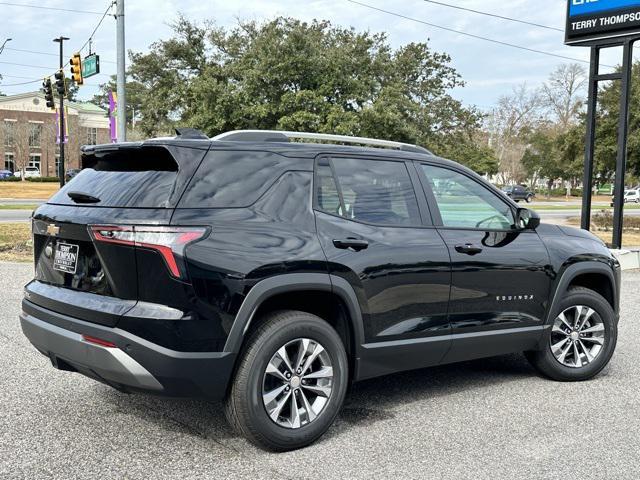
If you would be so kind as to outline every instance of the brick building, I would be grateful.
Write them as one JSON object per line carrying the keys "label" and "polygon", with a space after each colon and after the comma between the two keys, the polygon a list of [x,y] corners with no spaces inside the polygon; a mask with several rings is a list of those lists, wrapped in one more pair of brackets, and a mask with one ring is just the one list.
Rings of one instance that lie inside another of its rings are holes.
{"label": "brick building", "polygon": [[[59,147],[56,142],[55,113],[47,108],[43,94],[38,91],[10,96],[0,96],[0,161],[0,169],[5,169],[13,172],[27,166],[35,166],[39,168],[42,176],[57,176],[57,168],[59,156]],[[64,102],[68,109],[68,123],[69,143],[65,145],[65,169],[79,168],[80,146],[87,144],[110,143],[109,121],[105,110],[91,103],[85,102]]]}

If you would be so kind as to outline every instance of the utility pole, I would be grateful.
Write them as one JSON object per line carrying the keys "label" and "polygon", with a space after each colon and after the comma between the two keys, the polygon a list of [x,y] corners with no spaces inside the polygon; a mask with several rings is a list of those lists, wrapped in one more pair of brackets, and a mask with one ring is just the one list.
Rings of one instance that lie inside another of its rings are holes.
{"label": "utility pole", "polygon": [[117,122],[118,142],[126,141],[126,113],[125,74],[125,33],[124,0],[116,0],[117,39]]}
{"label": "utility pole", "polygon": [[[64,145],[66,128],[65,130],[64,99],[65,92],[63,88],[62,92],[59,90],[60,109],[59,114],[59,125],[60,131],[59,135],[60,141],[60,159],[58,173],[61,188],[65,185],[65,154]],[[59,65],[63,84],[66,88],[66,85],[63,68],[63,42],[70,39],[68,37],[60,36],[52,41],[59,43]]]}

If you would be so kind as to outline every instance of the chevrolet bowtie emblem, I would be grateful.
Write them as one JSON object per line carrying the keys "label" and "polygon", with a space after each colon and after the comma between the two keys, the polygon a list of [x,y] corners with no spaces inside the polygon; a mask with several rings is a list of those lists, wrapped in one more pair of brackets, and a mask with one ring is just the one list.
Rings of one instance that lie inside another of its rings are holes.
{"label": "chevrolet bowtie emblem", "polygon": [[60,227],[59,227],[54,224],[49,224],[47,227],[47,234],[54,236],[58,235],[60,231]]}

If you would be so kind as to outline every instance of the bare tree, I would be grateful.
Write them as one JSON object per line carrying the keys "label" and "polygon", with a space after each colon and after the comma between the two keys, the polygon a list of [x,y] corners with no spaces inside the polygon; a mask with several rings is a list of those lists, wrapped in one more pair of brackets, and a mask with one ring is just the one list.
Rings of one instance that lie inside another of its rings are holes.
{"label": "bare tree", "polygon": [[586,93],[585,88],[587,82],[586,71],[580,64],[560,64],[551,74],[548,81],[542,86],[542,96],[545,108],[546,106],[556,118],[557,125],[561,132],[565,132],[578,121],[578,115],[582,109]]}
{"label": "bare tree", "polygon": [[539,92],[530,90],[525,83],[514,88],[511,94],[500,97],[497,105],[488,117],[489,143],[496,153],[499,161],[499,181],[504,184],[515,181],[522,181],[526,176],[521,160],[527,146],[524,136],[531,131],[540,120],[541,97]]}
{"label": "bare tree", "polygon": [[15,122],[13,130],[13,141],[12,148],[14,152],[14,166],[15,170],[20,172],[22,180],[25,181],[25,170],[29,163],[30,157],[30,124],[27,122]]}

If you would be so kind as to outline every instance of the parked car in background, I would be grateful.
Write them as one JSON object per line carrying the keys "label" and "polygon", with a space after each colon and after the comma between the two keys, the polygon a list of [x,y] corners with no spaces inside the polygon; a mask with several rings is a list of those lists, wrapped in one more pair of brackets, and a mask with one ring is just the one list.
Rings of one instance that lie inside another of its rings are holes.
{"label": "parked car in background", "polygon": [[65,177],[67,181],[68,181],[75,177],[81,170],[82,169],[68,169]]}
{"label": "parked car in background", "polygon": [[640,189],[630,189],[632,190],[628,190],[625,192],[624,201],[626,203],[631,202],[640,203]]}
{"label": "parked car in background", "polygon": [[503,192],[512,199],[517,202],[524,200],[528,203],[530,203],[534,197],[535,193],[531,191],[526,187],[521,185],[512,185],[504,188]]}
{"label": "parked car in background", "polygon": [[[33,167],[29,166],[25,168],[25,175],[24,173],[25,178],[37,178],[41,177],[40,171],[38,167]],[[20,177],[22,176],[21,171],[16,171],[13,176]]]}
{"label": "parked car in background", "polygon": [[7,170],[0,170],[0,180],[4,180],[14,175],[13,174],[11,171]]}

